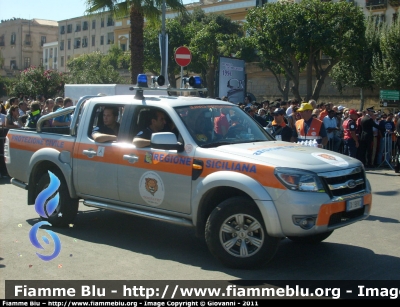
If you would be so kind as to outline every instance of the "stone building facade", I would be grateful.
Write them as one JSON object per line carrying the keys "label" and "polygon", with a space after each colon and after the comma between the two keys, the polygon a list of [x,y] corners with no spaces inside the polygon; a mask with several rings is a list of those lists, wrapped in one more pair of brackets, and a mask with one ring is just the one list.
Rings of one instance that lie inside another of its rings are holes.
{"label": "stone building facade", "polygon": [[36,66],[43,65],[43,46],[48,42],[52,42],[57,41],[58,24],[56,21],[36,19],[29,20],[16,18],[8,20],[2,20],[0,23],[0,49],[1,55],[4,60],[4,64],[0,69],[0,75],[5,76],[12,76],[17,72],[31,66]]}

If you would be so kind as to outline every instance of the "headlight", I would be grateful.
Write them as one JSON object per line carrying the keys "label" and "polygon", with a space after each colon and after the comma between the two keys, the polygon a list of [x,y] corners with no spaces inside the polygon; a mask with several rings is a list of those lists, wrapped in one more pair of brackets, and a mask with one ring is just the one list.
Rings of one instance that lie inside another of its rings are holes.
{"label": "headlight", "polygon": [[275,174],[280,181],[289,189],[292,190],[312,192],[325,192],[324,187],[319,177],[315,173],[301,170],[297,169],[285,168],[279,168],[279,167],[275,169]]}

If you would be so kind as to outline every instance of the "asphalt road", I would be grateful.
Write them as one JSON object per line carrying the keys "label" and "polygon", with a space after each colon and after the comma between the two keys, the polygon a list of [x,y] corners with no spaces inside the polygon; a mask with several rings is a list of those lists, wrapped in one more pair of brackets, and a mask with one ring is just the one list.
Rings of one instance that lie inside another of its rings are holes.
{"label": "asphalt road", "polygon": [[5,297],[5,280],[257,280],[377,280],[400,279],[400,246],[399,242],[400,216],[400,177],[390,169],[366,171],[373,188],[373,206],[371,215],[368,219],[337,230],[322,243],[315,246],[296,244],[287,239],[283,240],[274,259],[266,268],[248,271],[228,269],[223,266],[209,253],[205,242],[196,238],[192,229],[140,218],[133,216],[81,206],[79,213],[72,227],[64,228],[54,228],[62,243],[62,250],[58,257],[51,261],[45,262],[37,257],[36,252],[41,252],[30,243],[28,234],[33,225],[39,220],[33,206],[26,206],[27,192],[10,184],[8,178],[0,178],[0,299]]}

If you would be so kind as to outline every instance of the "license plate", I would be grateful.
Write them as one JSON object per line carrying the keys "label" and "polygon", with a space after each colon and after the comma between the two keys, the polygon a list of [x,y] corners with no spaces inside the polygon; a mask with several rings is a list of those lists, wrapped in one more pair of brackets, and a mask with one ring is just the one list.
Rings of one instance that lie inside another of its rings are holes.
{"label": "license plate", "polygon": [[354,199],[346,201],[346,211],[350,211],[361,208],[363,205],[363,198],[358,198]]}

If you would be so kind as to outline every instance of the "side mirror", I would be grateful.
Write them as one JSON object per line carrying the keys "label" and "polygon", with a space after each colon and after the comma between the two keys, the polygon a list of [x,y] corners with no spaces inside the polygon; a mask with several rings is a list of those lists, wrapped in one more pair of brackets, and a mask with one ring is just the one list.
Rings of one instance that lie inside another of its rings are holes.
{"label": "side mirror", "polygon": [[175,134],[171,132],[157,132],[159,133],[154,133],[152,134],[150,146],[153,148],[157,149],[168,150],[176,150],[181,153],[184,149],[184,145],[178,142]]}

